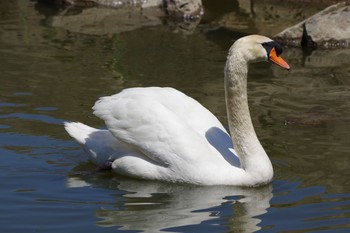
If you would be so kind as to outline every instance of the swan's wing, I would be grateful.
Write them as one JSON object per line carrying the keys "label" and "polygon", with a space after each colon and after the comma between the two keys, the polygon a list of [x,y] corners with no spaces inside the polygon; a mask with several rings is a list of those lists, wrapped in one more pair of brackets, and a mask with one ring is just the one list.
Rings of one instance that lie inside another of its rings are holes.
{"label": "swan's wing", "polygon": [[180,159],[184,162],[189,162],[200,159],[211,154],[215,154],[213,147],[211,147],[205,135],[210,129],[215,128],[222,130],[227,135],[226,131],[218,120],[206,109],[196,101],[182,93],[170,88],[153,88],[135,88],[127,89],[116,95],[100,98],[93,108],[94,114],[104,120],[111,133],[117,138],[136,147],[143,153],[154,161],[165,166],[173,164]]}

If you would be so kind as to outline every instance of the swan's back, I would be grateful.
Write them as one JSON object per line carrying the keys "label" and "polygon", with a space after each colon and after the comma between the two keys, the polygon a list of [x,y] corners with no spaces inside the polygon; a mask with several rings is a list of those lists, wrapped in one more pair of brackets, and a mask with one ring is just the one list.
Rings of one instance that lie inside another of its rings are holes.
{"label": "swan's back", "polygon": [[114,95],[100,98],[95,104],[93,108],[94,114],[102,119],[106,120],[106,118],[110,113],[114,117],[120,120],[140,120],[140,118],[147,119],[149,113],[150,117],[154,119],[161,116],[154,115],[157,113],[162,114],[161,110],[169,111],[176,115],[178,119],[183,121],[190,127],[196,131],[203,133],[207,129],[208,125],[213,125],[222,129],[225,130],[223,126],[213,114],[194,99],[175,89],[167,87],[163,88],[159,87],[149,87],[145,88],[133,88],[125,89],[119,93]]}
{"label": "swan's back", "polygon": [[212,164],[238,165],[237,159],[230,150],[233,148],[231,139],[222,125],[214,115],[195,100],[180,92],[172,88],[148,87],[150,88],[134,88],[126,89],[115,95],[100,98],[95,104],[93,108],[94,114],[104,120],[110,132],[118,139],[135,147],[159,166],[168,167],[175,170],[179,166],[184,166],[193,165],[201,163],[209,165]]}

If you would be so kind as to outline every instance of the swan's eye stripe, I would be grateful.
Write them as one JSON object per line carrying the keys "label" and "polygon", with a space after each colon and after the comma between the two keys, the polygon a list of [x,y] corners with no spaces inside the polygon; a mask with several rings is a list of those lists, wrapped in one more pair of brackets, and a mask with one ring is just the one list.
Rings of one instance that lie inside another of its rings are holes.
{"label": "swan's eye stripe", "polygon": [[283,51],[282,46],[277,43],[273,41],[269,41],[271,42],[266,42],[262,43],[262,45],[266,50],[268,55],[269,54],[270,54],[271,49],[274,48],[275,48],[275,50],[278,57]]}
{"label": "swan's eye stripe", "polygon": [[275,46],[275,50],[278,57],[283,51],[282,46],[277,43],[273,43],[275,44],[274,48]]}
{"label": "swan's eye stripe", "polygon": [[274,42],[272,41],[268,42],[266,42],[262,43],[262,45],[265,49],[267,52],[267,54],[269,54],[271,50],[274,46]]}

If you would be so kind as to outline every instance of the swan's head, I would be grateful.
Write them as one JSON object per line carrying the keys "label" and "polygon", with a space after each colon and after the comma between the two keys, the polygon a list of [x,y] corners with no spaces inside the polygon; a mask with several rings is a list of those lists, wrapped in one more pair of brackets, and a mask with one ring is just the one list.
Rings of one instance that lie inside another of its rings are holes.
{"label": "swan's head", "polygon": [[245,54],[246,58],[249,62],[253,62],[266,61],[271,62],[289,71],[290,67],[280,56],[283,50],[281,46],[278,43],[267,37],[258,35],[249,35],[251,36],[246,36],[239,39],[234,43],[233,47],[237,48]]}

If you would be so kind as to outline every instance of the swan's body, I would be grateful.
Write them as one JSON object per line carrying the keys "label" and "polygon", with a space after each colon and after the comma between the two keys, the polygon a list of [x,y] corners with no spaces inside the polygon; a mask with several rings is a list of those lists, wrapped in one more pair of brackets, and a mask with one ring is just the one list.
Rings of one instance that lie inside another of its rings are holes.
{"label": "swan's body", "polygon": [[[249,113],[246,88],[247,80],[248,64],[255,61],[270,60],[287,69],[290,67],[279,57],[280,47],[269,38],[255,35],[242,38],[236,41],[229,52],[225,69],[225,82],[226,100],[231,138],[223,126],[213,114],[193,99],[174,89],[154,87],[126,89],[116,95],[100,98],[93,108],[94,114],[104,120],[109,130],[101,130],[92,128],[81,123],[66,123],[65,127],[68,133],[79,142],[97,164],[102,165],[110,163],[113,170],[120,174],[139,178],[175,182],[182,182],[207,185],[228,185],[251,186],[267,183],[273,178],[273,171],[271,163],[255,133]],[[232,140],[236,143],[234,151]]]}

